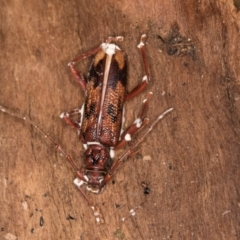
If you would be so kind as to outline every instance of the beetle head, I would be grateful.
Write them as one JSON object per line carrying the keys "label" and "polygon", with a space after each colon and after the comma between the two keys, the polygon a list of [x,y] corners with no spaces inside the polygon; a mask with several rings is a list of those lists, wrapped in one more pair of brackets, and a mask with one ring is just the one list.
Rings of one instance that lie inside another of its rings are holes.
{"label": "beetle head", "polygon": [[85,152],[85,157],[84,164],[85,162],[84,171],[84,177],[86,181],[87,186],[87,190],[88,190],[95,193],[100,193],[103,189],[102,182],[112,162],[112,160],[110,156],[109,149],[104,146],[95,144],[97,145],[89,145],[87,150]]}

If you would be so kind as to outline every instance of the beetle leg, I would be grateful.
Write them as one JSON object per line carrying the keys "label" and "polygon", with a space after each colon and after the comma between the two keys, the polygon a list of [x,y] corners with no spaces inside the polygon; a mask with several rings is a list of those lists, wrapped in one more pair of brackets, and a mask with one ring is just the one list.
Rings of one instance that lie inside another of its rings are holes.
{"label": "beetle leg", "polygon": [[121,134],[119,143],[117,145],[114,149],[115,150],[122,148],[128,141],[131,141],[133,135],[138,131],[148,124],[149,120],[149,119],[145,117],[145,113],[146,113],[148,107],[148,103],[153,94],[154,93],[150,92],[147,94],[147,98],[143,100],[143,104],[141,113],[139,117],[134,121],[132,125],[131,125]]}
{"label": "beetle leg", "polygon": [[152,130],[153,128],[165,115],[173,110],[173,108],[170,108],[156,118],[153,122],[141,137],[137,139],[135,143],[131,146],[130,146],[128,150],[126,150],[124,154],[118,159],[112,167],[110,171],[107,174],[101,184],[102,184],[103,187],[112,177],[115,172],[124,161],[134,152],[136,148],[145,138]]}
{"label": "beetle leg", "polygon": [[143,34],[141,37],[140,44],[139,42],[138,48],[140,49],[143,61],[145,74],[142,79],[142,83],[141,83],[138,85],[126,95],[125,100],[126,101],[130,100],[131,99],[140,93],[145,89],[149,82],[150,78],[149,68],[148,63],[146,58],[146,54],[144,46],[145,46],[146,42],[146,34]]}
{"label": "beetle leg", "polygon": [[75,80],[84,91],[86,91],[86,87],[87,83],[83,76],[82,75],[76,68],[75,66],[76,62],[80,61],[81,60],[96,54],[101,48],[100,46],[87,52],[83,54],[82,54],[75,58],[71,61],[70,61],[68,65],[73,76]]}
{"label": "beetle leg", "polygon": [[[79,109],[77,108],[69,112],[64,112],[60,114],[60,118],[63,118],[64,120],[69,126],[77,131],[80,131],[83,115],[84,105],[84,103],[81,108],[82,109]],[[73,117],[75,115],[77,115],[78,114],[82,115],[80,117],[80,123],[74,120]]]}

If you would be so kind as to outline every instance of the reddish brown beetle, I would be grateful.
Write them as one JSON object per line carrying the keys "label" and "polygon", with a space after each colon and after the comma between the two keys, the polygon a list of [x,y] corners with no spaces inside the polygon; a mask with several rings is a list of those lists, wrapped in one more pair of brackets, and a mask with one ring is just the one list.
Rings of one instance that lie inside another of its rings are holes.
{"label": "reddish brown beetle", "polygon": [[[157,118],[140,138],[113,164],[114,151],[124,146],[127,142],[131,140],[133,134],[144,127],[150,120],[144,116],[147,106],[152,93],[148,93],[147,97],[143,102],[143,106],[140,116],[124,132],[122,128],[124,121],[124,103],[137,95],[145,89],[150,79],[149,72],[149,68],[146,59],[144,46],[145,46],[146,35],[144,33],[141,37],[138,47],[141,52],[144,64],[145,74],[140,84],[128,93],[126,89],[127,83],[127,65],[125,55],[118,46],[112,42],[123,41],[123,37],[109,37],[106,42],[94,49],[73,59],[69,64],[70,69],[73,76],[76,81],[84,91],[86,96],[86,100],[82,107],[60,115],[65,121],[69,125],[77,131],[85,149],[84,158],[84,165],[80,170],[72,159],[54,140],[35,124],[31,121],[0,106],[0,110],[25,120],[37,128],[48,140],[52,142],[74,168],[77,177],[73,182],[91,207],[94,213],[97,223],[105,222],[98,208],[86,195],[81,188],[81,184],[86,184],[88,190],[97,193],[101,192],[106,184],[123,161],[136,151],[135,149],[139,144],[152,129],[157,122],[166,114],[172,110],[172,107],[166,111]],[[82,76],[75,66],[76,62],[93,55],[95,56],[90,68],[87,81]],[[74,121],[73,116],[80,113],[80,123]]]}

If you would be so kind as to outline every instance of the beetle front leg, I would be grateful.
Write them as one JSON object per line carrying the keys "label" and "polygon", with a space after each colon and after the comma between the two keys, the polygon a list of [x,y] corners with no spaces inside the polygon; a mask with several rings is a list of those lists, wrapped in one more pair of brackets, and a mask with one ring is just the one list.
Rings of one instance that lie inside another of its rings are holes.
{"label": "beetle front leg", "polygon": [[144,47],[146,43],[146,34],[143,34],[141,37],[140,44],[139,42],[138,48],[140,49],[142,56],[144,67],[145,74],[143,78],[142,79],[142,83],[141,83],[138,85],[126,95],[125,101],[127,101],[133,98],[144,90],[148,84],[150,79],[150,76],[148,62],[147,62],[145,49]]}
{"label": "beetle front leg", "polygon": [[75,66],[76,62],[80,61],[81,60],[96,54],[101,48],[100,46],[83,54],[75,58],[71,61],[70,61],[68,65],[73,76],[73,77],[75,80],[84,91],[86,91],[86,87],[87,83],[83,76],[82,75],[76,68]]}

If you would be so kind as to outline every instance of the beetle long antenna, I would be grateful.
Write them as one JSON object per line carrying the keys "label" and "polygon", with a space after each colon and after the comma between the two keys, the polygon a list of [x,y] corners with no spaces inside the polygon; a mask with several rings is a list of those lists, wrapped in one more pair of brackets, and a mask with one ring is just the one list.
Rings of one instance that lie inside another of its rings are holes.
{"label": "beetle long antenna", "polygon": [[1,106],[0,105],[0,110],[3,112],[18,118],[23,120],[34,127],[35,128],[41,133],[44,137],[45,138],[54,145],[57,150],[63,155],[65,159],[69,162],[76,172],[79,171],[78,167],[76,165],[69,154],[66,153],[59,144],[55,142],[51,136],[44,131],[37,125],[31,120],[26,117],[23,116],[17,113],[11,111]]}
{"label": "beetle long antenna", "polygon": [[[0,110],[5,113],[9,114],[20,119],[24,120],[38,130],[48,141],[52,143],[55,147],[66,159],[69,162],[76,172],[79,179],[81,176],[80,172],[81,173],[76,165],[73,161],[70,155],[65,152],[60,145],[55,142],[50,136],[31,120],[17,113],[11,111],[1,106],[0,105]],[[93,212],[97,223],[103,223],[104,221],[102,214],[101,214],[99,209],[86,195],[81,189],[82,188],[78,187],[79,192],[89,204]]]}

